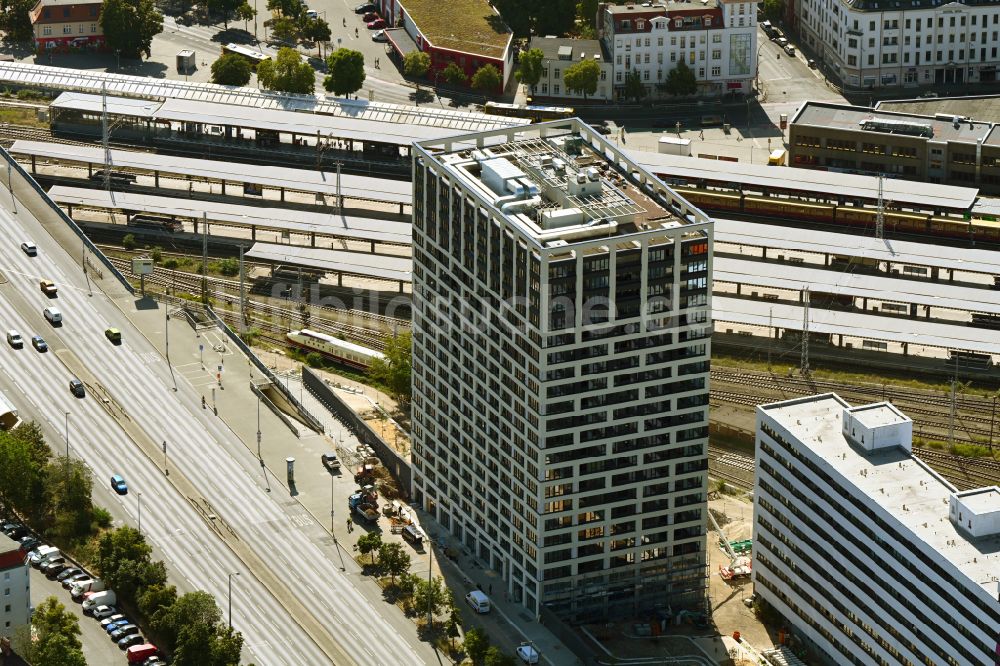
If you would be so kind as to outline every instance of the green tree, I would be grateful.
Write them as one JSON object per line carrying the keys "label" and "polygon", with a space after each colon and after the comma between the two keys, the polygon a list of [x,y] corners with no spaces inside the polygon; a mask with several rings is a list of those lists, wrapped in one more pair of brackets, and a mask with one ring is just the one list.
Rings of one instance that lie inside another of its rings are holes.
{"label": "green tree", "polygon": [[396,399],[408,402],[411,396],[412,350],[412,339],[410,331],[397,334],[387,340],[382,358],[374,359],[369,368],[368,373],[373,379],[387,387]]}
{"label": "green tree", "polygon": [[147,567],[152,564],[150,556],[151,549],[140,532],[132,527],[126,526],[104,533],[99,540],[96,565],[98,572],[107,583],[109,588],[114,588],[122,600],[134,601],[137,588],[137,578],[146,572]]}
{"label": "green tree", "polygon": [[121,55],[130,58],[140,58],[144,52],[147,57],[151,56],[151,43],[154,36],[162,32],[163,17],[152,0],[104,0],[99,20],[108,47],[114,51],[120,51]]}
{"label": "green tree", "polygon": [[577,17],[586,27],[595,28],[598,9],[599,0],[579,0],[577,7]]}
{"label": "green tree", "polygon": [[258,81],[264,89],[287,92],[309,94],[314,92],[315,86],[315,76],[313,68],[308,64],[302,61],[298,52],[294,49],[285,47],[278,51],[276,58],[263,61],[258,65],[257,72]]}
{"label": "green tree", "polygon": [[242,647],[244,640],[242,634],[228,627],[224,627],[220,624],[217,629],[215,638],[210,651],[210,659],[213,666],[236,666],[240,665]]}
{"label": "green tree", "polygon": [[501,88],[503,81],[501,74],[497,68],[492,64],[486,64],[478,69],[472,77],[471,84],[472,88],[486,94],[497,92]]}
{"label": "green tree", "polygon": [[542,73],[542,63],[544,59],[544,52],[538,48],[532,48],[520,53],[518,69],[516,73],[516,76],[520,82],[530,87],[534,87],[539,83]]}
{"label": "green tree", "polygon": [[257,14],[256,10],[252,7],[244,0],[235,10],[235,18],[238,20],[243,20],[245,24],[245,30],[248,30],[248,23],[255,18]]}
{"label": "green tree", "polygon": [[576,0],[546,0],[542,2],[536,2],[532,4],[534,15],[534,34],[541,35],[566,35],[574,26],[576,11]]}
{"label": "green tree", "polygon": [[126,234],[122,239],[122,246],[127,250],[133,250],[137,245],[136,239],[134,234]]}
{"label": "green tree", "polygon": [[599,64],[595,61],[591,59],[586,59],[567,67],[563,75],[565,85],[567,89],[584,95],[584,99],[596,92],[600,76],[601,69]]}
{"label": "green tree", "polygon": [[53,596],[47,598],[37,606],[31,619],[37,638],[33,663],[39,666],[85,666],[86,662],[79,637],[81,633],[77,616],[67,611],[64,605]]}
{"label": "green tree", "polygon": [[463,69],[453,61],[442,71],[443,78],[449,83],[455,86],[463,86],[467,83],[468,78]]}
{"label": "green tree", "polygon": [[402,544],[395,542],[381,544],[378,551],[378,563],[382,572],[389,575],[393,584],[395,584],[396,577],[401,576],[409,571],[411,564],[411,557],[403,548]]}
{"label": "green tree", "polygon": [[375,555],[379,550],[382,544],[380,535],[376,532],[369,532],[359,537],[357,544],[359,552],[363,555],[372,553],[372,564],[375,564]]}
{"label": "green tree", "polygon": [[[206,627],[210,630],[221,621],[222,615],[213,596],[203,591],[196,591],[177,597],[175,602],[164,611],[159,629],[161,637],[168,652],[175,650],[180,643],[182,634],[187,627],[200,626]],[[190,635],[190,640],[201,640],[199,635]]]}
{"label": "green tree", "polygon": [[92,477],[89,468],[81,461],[68,460],[63,456],[57,461],[50,462],[45,469],[45,486],[47,514],[46,524],[50,526],[51,533],[68,540],[89,536],[94,518],[94,508],[91,501]]}
{"label": "green tree", "polygon": [[247,59],[235,53],[224,53],[211,64],[212,83],[233,86],[244,86],[249,82],[251,75],[251,69]]}
{"label": "green tree", "polygon": [[517,36],[530,36],[534,16],[533,6],[536,3],[532,0],[495,0],[494,5],[506,23]]}
{"label": "green tree", "polygon": [[421,579],[415,590],[414,601],[415,607],[419,613],[427,613],[429,616],[430,628],[433,629],[433,617],[440,612],[445,599],[444,588],[441,577],[434,577],[429,581]]}
{"label": "green tree", "polygon": [[624,90],[626,98],[637,100],[644,98],[647,93],[646,88],[643,84],[639,73],[636,69],[626,75]]}
{"label": "green tree", "polygon": [[219,263],[219,270],[223,275],[231,277],[239,274],[240,264],[237,258],[229,257],[221,260]]}
{"label": "green tree", "polygon": [[784,0],[763,0],[763,12],[764,18],[773,22],[781,20],[785,12],[785,5]]}
{"label": "green tree", "polygon": [[33,32],[30,14],[31,9],[37,4],[36,0],[8,0],[3,3],[3,9],[0,13],[0,31],[3,31],[5,42],[27,42],[32,40]]}
{"label": "green tree", "polygon": [[233,12],[237,10],[241,4],[244,4],[244,0],[207,0],[207,6],[211,14],[217,14],[221,13],[224,21],[225,30],[228,30],[228,21]]}
{"label": "green tree", "polygon": [[478,628],[471,628],[465,634],[463,645],[465,651],[474,666],[481,666],[490,647],[490,642],[486,633],[482,630]]}
{"label": "green tree", "polygon": [[324,80],[324,87],[327,91],[339,96],[345,96],[353,93],[360,89],[365,81],[366,75],[364,68],[364,55],[358,51],[345,48],[339,48],[327,57],[327,74]]}
{"label": "green tree", "polygon": [[295,42],[299,34],[299,25],[294,17],[280,16],[271,20],[266,24],[270,27],[271,38],[285,42]]}
{"label": "green tree", "polygon": [[306,19],[302,28],[301,33],[302,38],[317,45],[318,53],[321,57],[321,45],[326,42],[330,41],[332,34],[329,24],[325,19],[319,18]]}
{"label": "green tree", "polygon": [[415,593],[416,587],[420,580],[420,575],[406,573],[401,576],[396,588],[399,596],[404,599],[411,599]]}
{"label": "green tree", "polygon": [[404,73],[407,77],[418,78],[423,78],[427,73],[431,65],[431,61],[430,57],[427,53],[420,51],[412,51],[404,57],[403,67]]}
{"label": "green tree", "polygon": [[176,588],[172,586],[158,585],[151,585],[144,588],[138,599],[138,607],[139,611],[149,624],[149,628],[158,635],[169,629],[170,615],[171,611],[178,598]]}
{"label": "green tree", "polygon": [[458,609],[452,606],[447,614],[446,627],[446,633],[450,640],[451,648],[453,652],[455,648],[455,639],[460,636],[461,617]]}
{"label": "green tree", "polygon": [[50,514],[46,489],[46,467],[51,456],[51,452],[45,443],[38,425],[33,422],[24,424],[14,431],[0,432],[0,498],[6,506],[11,507],[26,515],[34,522],[45,523]]}
{"label": "green tree", "polygon": [[490,646],[485,655],[483,661],[484,666],[516,666],[516,662],[514,658],[502,652],[498,646]]}
{"label": "green tree", "polygon": [[667,78],[662,87],[664,91],[672,95],[691,95],[697,92],[697,83],[694,73],[687,64],[683,60],[679,60],[676,66],[668,73]]}
{"label": "green tree", "polygon": [[268,0],[267,7],[269,11],[276,11],[285,17],[296,18],[304,12],[305,8],[302,0]]}

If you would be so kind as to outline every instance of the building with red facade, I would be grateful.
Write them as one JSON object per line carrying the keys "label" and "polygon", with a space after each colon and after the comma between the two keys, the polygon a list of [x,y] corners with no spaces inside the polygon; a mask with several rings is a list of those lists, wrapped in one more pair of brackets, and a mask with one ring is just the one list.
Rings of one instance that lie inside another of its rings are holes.
{"label": "building with red facade", "polygon": [[460,66],[470,80],[479,68],[487,64],[493,64],[501,73],[505,88],[513,69],[513,34],[486,0],[379,0],[380,14],[392,28],[386,31],[393,49],[400,59],[413,50],[427,52],[431,59],[429,78],[434,79],[452,62]]}
{"label": "building with red facade", "polygon": [[750,94],[757,67],[756,3],[745,0],[661,0],[655,3],[615,5],[600,4],[597,18],[598,35],[613,62],[613,84],[616,97],[624,97],[626,78],[633,72],[639,76],[650,98],[665,96],[662,85],[679,61],[683,60],[694,73],[701,95],[721,95],[727,93]]}
{"label": "building with red facade", "polygon": [[20,549],[20,544],[4,534],[0,533],[0,576],[4,593],[0,617],[2,623],[2,635],[11,636],[16,628],[29,624],[30,619],[30,591],[29,568],[25,561],[24,553]]}
{"label": "building with red facade", "polygon": [[58,48],[96,48],[104,45],[104,36],[99,20],[103,2],[82,2],[78,0],[39,0],[29,13],[33,28],[35,49],[44,50]]}

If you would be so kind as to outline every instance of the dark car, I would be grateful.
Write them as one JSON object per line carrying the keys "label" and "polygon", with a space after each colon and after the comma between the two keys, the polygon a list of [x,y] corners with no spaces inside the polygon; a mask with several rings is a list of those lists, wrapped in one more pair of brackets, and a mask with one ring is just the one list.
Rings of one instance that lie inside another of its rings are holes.
{"label": "dark car", "polygon": [[355,7],[354,11],[358,14],[363,14],[371,11],[375,11],[378,7],[373,3],[363,3]]}
{"label": "dark car", "polygon": [[117,641],[124,637],[139,633],[139,626],[129,623],[120,626],[113,630],[110,634],[112,640]]}
{"label": "dark car", "polygon": [[118,649],[125,650],[132,646],[145,643],[145,639],[139,634],[133,634],[122,638],[117,641]]}
{"label": "dark car", "polygon": [[20,550],[25,553],[27,553],[35,549],[41,545],[41,542],[37,539],[30,536],[26,536],[21,539],[20,546]]}
{"label": "dark car", "polygon": [[54,563],[46,569],[45,574],[47,578],[55,580],[59,574],[63,571],[71,567],[65,561],[61,562]]}
{"label": "dark car", "polygon": [[74,396],[81,398],[85,396],[85,388],[83,382],[76,378],[72,378],[69,382],[69,389]]}
{"label": "dark car", "polygon": [[9,523],[10,527],[3,530],[6,535],[15,540],[19,540],[23,537],[28,536],[29,533],[26,527],[18,523]]}
{"label": "dark car", "polygon": [[340,462],[335,453],[331,452],[322,454],[321,459],[323,466],[331,473],[339,471],[341,466]]}
{"label": "dark car", "polygon": [[602,124],[598,124],[592,126],[595,131],[600,134],[605,135],[609,135],[612,133],[612,129],[607,125]]}
{"label": "dark car", "polygon": [[371,11],[363,15],[362,19],[365,23],[376,20],[381,17],[375,11]]}
{"label": "dark car", "polygon": [[39,352],[44,352],[48,351],[48,345],[41,336],[36,335],[32,336],[31,343],[34,348]]}
{"label": "dark car", "polygon": [[66,580],[81,573],[83,573],[81,569],[74,567],[69,567],[61,571],[56,578],[57,581],[61,582]]}

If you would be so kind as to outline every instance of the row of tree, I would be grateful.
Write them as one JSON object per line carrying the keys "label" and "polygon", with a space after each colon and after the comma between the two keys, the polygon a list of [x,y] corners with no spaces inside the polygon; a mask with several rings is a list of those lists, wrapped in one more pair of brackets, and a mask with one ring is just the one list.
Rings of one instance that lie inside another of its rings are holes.
{"label": "row of tree", "polygon": [[[450,62],[446,67],[442,69],[439,76],[452,85],[461,86],[468,84],[474,89],[486,94],[494,93],[502,87],[503,79],[500,71],[493,64],[486,64],[480,67],[475,71],[470,79],[462,68],[456,62]],[[420,51],[414,51],[405,55],[403,63],[403,71],[406,76],[414,78],[422,78],[426,77],[431,67],[431,59],[427,53]]]}
{"label": "row of tree", "polygon": [[167,584],[166,568],[162,561],[151,560],[151,549],[140,532],[130,526],[103,533],[99,542],[96,567],[100,576],[116,593],[120,605],[137,611],[149,633],[155,636],[157,645],[173,655],[172,663],[179,666],[233,666],[239,664],[243,641],[242,635],[222,623],[221,612],[211,594],[199,591],[178,596],[175,586]]}
{"label": "row of tree", "polygon": [[[300,0],[268,0],[268,10],[277,15],[264,23],[270,30],[272,38],[286,42],[294,43],[300,41],[315,43],[322,57],[321,45],[330,41],[332,32],[327,21],[319,16],[311,16],[307,14],[307,6]],[[233,2],[236,0],[227,0]]]}

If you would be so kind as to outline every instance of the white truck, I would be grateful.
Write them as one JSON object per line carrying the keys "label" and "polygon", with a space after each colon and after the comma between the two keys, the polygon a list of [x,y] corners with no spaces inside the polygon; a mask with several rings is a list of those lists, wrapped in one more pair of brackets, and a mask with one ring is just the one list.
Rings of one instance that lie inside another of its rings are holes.
{"label": "white truck", "polygon": [[4,394],[0,393],[0,430],[8,431],[17,428],[22,422],[15,407]]}

